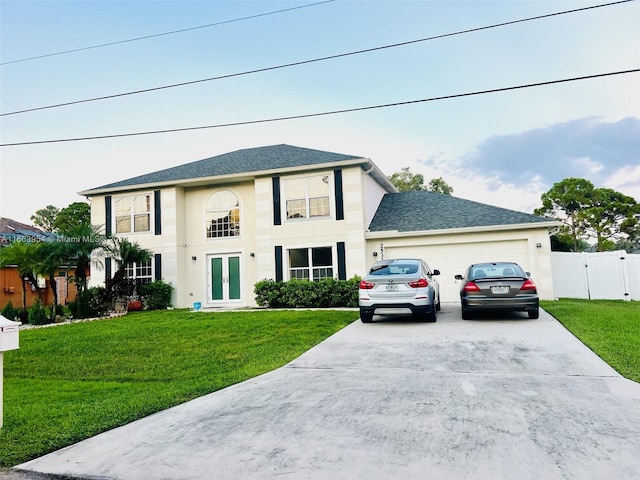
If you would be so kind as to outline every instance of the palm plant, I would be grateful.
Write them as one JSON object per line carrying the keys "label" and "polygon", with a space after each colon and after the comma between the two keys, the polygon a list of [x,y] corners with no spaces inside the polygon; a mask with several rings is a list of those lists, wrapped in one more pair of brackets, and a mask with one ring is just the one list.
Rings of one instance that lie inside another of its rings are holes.
{"label": "palm plant", "polygon": [[142,247],[136,243],[132,242],[125,238],[111,237],[112,244],[109,250],[118,260],[118,268],[111,279],[106,279],[106,288],[108,296],[113,298],[126,280],[126,267],[133,264],[140,264],[149,261],[153,255],[151,251]]}
{"label": "palm plant", "polygon": [[60,267],[67,259],[67,254],[63,243],[55,242],[46,242],[42,243],[34,244],[32,249],[33,267],[34,271],[37,275],[41,275],[48,278],[50,287],[53,295],[53,302],[51,308],[51,321],[55,318],[58,303],[59,303],[57,287],[55,276]]}
{"label": "palm plant", "polygon": [[25,242],[14,242],[7,246],[0,248],[0,268],[11,266],[16,266],[19,275],[20,275],[22,286],[22,302],[23,310],[26,311],[26,282],[36,285],[36,273],[35,275],[36,266],[35,258],[33,252],[36,244]]}

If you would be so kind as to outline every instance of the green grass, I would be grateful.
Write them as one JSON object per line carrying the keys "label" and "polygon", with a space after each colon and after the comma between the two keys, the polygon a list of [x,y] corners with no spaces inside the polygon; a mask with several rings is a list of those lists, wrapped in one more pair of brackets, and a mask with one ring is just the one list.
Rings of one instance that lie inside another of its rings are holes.
{"label": "green grass", "polygon": [[174,310],[132,313],[117,319],[72,324],[20,332],[20,350],[4,352],[4,427],[0,431],[0,466],[13,466],[142,417],[275,369],[287,363],[359,317],[355,311],[274,311],[209,313]]}
{"label": "green grass", "polygon": [[557,301],[545,301],[540,304],[545,310],[556,318],[570,331],[586,345],[623,376],[640,383],[640,303],[609,300],[587,300],[561,299]]}

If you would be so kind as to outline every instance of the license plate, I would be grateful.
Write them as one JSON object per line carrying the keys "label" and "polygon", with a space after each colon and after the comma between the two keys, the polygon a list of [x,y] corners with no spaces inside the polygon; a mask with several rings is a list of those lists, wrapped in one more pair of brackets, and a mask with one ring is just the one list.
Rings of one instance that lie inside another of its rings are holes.
{"label": "license plate", "polygon": [[492,286],[491,288],[491,292],[494,294],[505,294],[509,292],[509,287],[507,286]]}
{"label": "license plate", "polygon": [[386,291],[398,291],[398,285],[393,284],[390,284],[386,285]]}

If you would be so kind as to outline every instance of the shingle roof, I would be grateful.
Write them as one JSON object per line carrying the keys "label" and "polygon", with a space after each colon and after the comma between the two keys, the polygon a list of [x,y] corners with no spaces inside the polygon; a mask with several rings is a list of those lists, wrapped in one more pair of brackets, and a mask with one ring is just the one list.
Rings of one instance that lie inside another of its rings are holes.
{"label": "shingle roof", "polygon": [[8,218],[0,217],[0,246],[7,245],[14,241],[44,241],[48,238],[54,237],[57,235],[45,231],[36,227],[12,220]]}
{"label": "shingle roof", "polygon": [[362,157],[335,153],[281,144],[240,150],[204,159],[101,186],[81,193],[89,194],[93,191],[122,187],[152,184],[201,178],[274,170],[323,164],[364,158]]}
{"label": "shingle roof", "polygon": [[549,222],[549,219],[529,214],[476,202],[438,193],[426,191],[415,191],[411,192],[391,193],[385,195],[369,227],[370,232],[396,230],[400,232],[421,231],[489,226],[499,226],[530,223]]}

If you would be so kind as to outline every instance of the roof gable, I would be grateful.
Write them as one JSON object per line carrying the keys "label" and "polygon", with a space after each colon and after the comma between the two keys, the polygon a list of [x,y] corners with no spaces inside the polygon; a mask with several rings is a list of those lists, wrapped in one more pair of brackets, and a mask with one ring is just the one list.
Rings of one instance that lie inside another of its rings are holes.
{"label": "roof gable", "polygon": [[317,165],[360,159],[364,157],[329,152],[281,144],[240,150],[200,160],[101,186],[81,193],[86,195],[92,192],[131,186],[132,187],[144,185],[183,181],[193,179],[275,170]]}
{"label": "roof gable", "polygon": [[477,227],[512,225],[519,224],[549,222],[549,219],[525,213],[480,203],[434,192],[424,191],[411,191],[413,192],[389,193],[384,196],[369,227],[369,231],[396,231],[403,232],[437,230]]}

